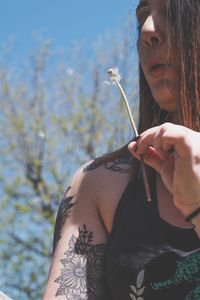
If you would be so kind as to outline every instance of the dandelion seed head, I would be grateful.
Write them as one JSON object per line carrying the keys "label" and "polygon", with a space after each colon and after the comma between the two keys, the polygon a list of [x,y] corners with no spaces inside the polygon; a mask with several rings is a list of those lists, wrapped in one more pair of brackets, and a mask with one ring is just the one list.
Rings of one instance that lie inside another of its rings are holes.
{"label": "dandelion seed head", "polygon": [[121,76],[119,72],[119,69],[117,68],[111,68],[107,71],[112,81],[113,80],[117,80],[119,83],[121,79]]}

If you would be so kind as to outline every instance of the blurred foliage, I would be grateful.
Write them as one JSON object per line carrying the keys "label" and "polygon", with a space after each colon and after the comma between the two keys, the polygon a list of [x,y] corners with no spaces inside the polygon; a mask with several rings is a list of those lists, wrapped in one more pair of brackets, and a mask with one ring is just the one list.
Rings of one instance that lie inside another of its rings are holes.
{"label": "blurred foliage", "polygon": [[41,299],[46,283],[50,264],[55,216],[61,199],[74,171],[84,163],[100,154],[116,149],[129,141],[132,136],[132,132],[124,105],[117,89],[108,79],[107,70],[111,67],[119,68],[122,78],[122,84],[128,95],[133,109],[137,112],[137,88],[136,84],[137,76],[137,69],[128,34],[121,34],[112,32],[98,38],[90,48],[86,45],[74,44],[68,47],[68,52],[58,50],[48,41],[39,42],[35,44],[29,56],[23,64],[15,63],[12,52],[8,54],[6,48],[2,52],[0,63],[0,101],[1,105],[0,120],[0,152],[1,156],[0,175],[0,187],[1,191],[0,208],[0,289],[15,299]]}

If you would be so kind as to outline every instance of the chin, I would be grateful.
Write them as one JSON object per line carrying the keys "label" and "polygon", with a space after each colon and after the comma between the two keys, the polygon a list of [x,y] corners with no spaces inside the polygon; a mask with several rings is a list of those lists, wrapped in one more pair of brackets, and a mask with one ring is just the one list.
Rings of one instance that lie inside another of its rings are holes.
{"label": "chin", "polygon": [[156,103],[158,104],[160,108],[166,111],[173,112],[176,110],[177,99],[179,98],[178,92],[174,91],[170,93],[169,90],[165,91],[165,93],[163,93],[163,88],[159,93],[158,89],[157,92],[154,92],[153,95],[154,98]]}
{"label": "chin", "polygon": [[169,112],[175,112],[176,110],[176,103],[175,99],[167,98],[159,98],[154,96],[155,101],[161,109]]}

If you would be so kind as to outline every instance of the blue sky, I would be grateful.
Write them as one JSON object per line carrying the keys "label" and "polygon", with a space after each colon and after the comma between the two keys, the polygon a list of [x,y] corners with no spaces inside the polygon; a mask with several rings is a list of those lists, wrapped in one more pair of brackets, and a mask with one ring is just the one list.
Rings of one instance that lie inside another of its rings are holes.
{"label": "blue sky", "polygon": [[125,23],[125,21],[130,14],[131,9],[136,5],[137,0],[53,0],[0,0],[0,15],[0,45],[9,39],[15,38],[18,51],[29,48],[34,36],[42,31],[45,37],[51,38],[56,45],[66,47],[69,42],[80,40],[92,41],[99,35],[109,30],[113,30],[118,28]]}

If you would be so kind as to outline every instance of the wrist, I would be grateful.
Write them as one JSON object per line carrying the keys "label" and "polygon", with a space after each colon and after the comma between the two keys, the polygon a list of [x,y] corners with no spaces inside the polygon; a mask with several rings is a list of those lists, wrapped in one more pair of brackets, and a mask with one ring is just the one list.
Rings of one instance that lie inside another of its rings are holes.
{"label": "wrist", "polygon": [[[176,206],[182,214],[185,217],[186,221],[190,222],[191,221],[186,219],[194,218],[193,217],[193,213],[199,210],[200,208],[200,203],[194,203],[196,204],[192,204],[185,206]],[[198,212],[196,213],[199,214],[200,212],[200,211]]]}
{"label": "wrist", "polygon": [[193,226],[199,238],[200,238],[200,207],[199,207],[196,209],[185,218],[186,221],[191,223]]}
{"label": "wrist", "polygon": [[191,221],[191,225],[192,224],[195,231],[198,237],[200,238],[200,214],[198,214],[198,215],[194,217]]}
{"label": "wrist", "polygon": [[198,217],[200,214],[200,207],[199,207],[195,209],[191,212],[191,213],[186,216],[185,220],[188,222],[192,222],[194,219],[198,218]]}

